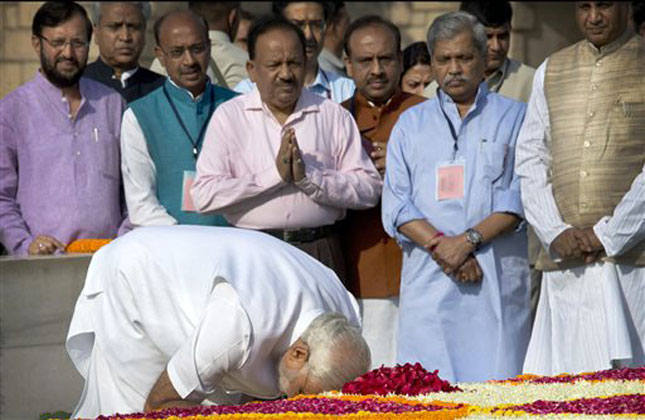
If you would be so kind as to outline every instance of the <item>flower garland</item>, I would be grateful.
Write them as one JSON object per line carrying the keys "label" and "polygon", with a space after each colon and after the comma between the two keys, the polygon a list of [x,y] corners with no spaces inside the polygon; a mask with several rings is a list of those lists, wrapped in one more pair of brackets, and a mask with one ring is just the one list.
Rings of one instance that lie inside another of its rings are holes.
{"label": "flower garland", "polygon": [[[574,375],[561,375],[554,377],[523,376],[509,380],[454,386],[439,378],[436,371],[430,373],[418,365],[408,364],[391,368],[381,367],[347,384],[342,390],[357,392],[352,394],[333,391],[317,395],[300,395],[290,399],[249,403],[237,406],[200,406],[184,409],[173,408],[150,413],[139,413],[98,418],[101,420],[213,420],[217,418],[232,420],[263,420],[267,419],[290,420],[350,419],[355,420],[407,419],[438,420],[467,419],[471,420],[504,417],[531,419],[540,418],[597,419],[645,417],[645,368],[612,370]],[[423,393],[423,389],[432,389],[430,393]],[[393,390],[398,394],[386,394]]]}
{"label": "flower garland", "polygon": [[70,253],[93,253],[97,251],[103,246],[108,244],[112,239],[93,239],[87,238],[85,239],[78,239],[72,242],[65,247],[65,252]]}

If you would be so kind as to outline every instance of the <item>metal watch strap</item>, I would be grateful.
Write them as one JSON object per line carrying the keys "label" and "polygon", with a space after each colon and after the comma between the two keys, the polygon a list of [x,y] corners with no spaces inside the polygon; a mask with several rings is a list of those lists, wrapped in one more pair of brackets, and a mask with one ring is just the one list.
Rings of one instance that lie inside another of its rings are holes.
{"label": "metal watch strap", "polygon": [[470,228],[466,230],[466,238],[468,242],[475,246],[475,249],[478,249],[481,245],[483,241],[483,237],[481,233],[476,230],[472,228]]}

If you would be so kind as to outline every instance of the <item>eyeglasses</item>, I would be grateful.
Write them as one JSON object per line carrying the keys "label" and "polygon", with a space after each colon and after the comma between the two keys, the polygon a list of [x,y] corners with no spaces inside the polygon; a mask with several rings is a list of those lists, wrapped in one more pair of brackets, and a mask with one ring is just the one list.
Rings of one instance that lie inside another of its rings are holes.
{"label": "eyeglasses", "polygon": [[37,36],[43,40],[47,42],[53,49],[58,50],[63,50],[68,44],[75,50],[81,50],[86,48],[90,45],[88,41],[82,41],[77,39],[69,40],[69,41],[62,39],[58,39],[50,40],[42,35]]}
{"label": "eyeglasses", "polygon": [[183,57],[187,49],[193,56],[202,56],[207,52],[211,45],[211,41],[209,40],[204,42],[192,45],[188,47],[179,47],[173,48],[168,51],[162,50],[164,49],[160,47],[162,51],[172,59],[177,60]]}
{"label": "eyeglasses", "polygon": [[310,27],[312,32],[316,32],[320,33],[324,31],[326,27],[326,22],[323,20],[315,20],[309,21],[295,20],[291,20],[292,23],[300,28],[304,32],[308,26]]}

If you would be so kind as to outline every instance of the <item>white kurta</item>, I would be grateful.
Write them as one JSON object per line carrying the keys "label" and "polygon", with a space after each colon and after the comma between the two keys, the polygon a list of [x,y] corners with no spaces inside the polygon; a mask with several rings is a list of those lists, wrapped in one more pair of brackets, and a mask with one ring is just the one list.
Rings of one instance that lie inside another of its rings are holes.
{"label": "white kurta", "polygon": [[[523,372],[546,375],[606,369],[616,365],[645,365],[643,350],[645,343],[645,268],[601,262],[593,265],[561,271],[545,272],[534,326],[524,365]],[[558,235],[571,226],[563,221],[554,198],[549,174],[551,158],[548,146],[550,141],[550,121],[544,90],[545,61],[536,72],[526,117],[517,141],[516,172],[521,180],[522,200],[526,216],[546,250]],[[601,218],[593,228],[609,257],[621,254],[645,239],[645,166],[612,214]]]}
{"label": "white kurta", "polygon": [[277,363],[288,347],[297,339],[316,316],[326,312],[335,312],[345,315],[354,325],[360,325],[358,305],[332,271],[301,251],[269,235],[241,229],[191,226],[138,228],[101,249],[92,259],[84,288],[78,300],[67,338],[67,349],[75,365],[86,380],[84,390],[73,416],[84,417],[141,411],[151,387],[167,365],[171,382],[181,397],[214,399],[218,402],[231,403],[224,392],[240,392],[258,397],[271,398],[278,396]]}

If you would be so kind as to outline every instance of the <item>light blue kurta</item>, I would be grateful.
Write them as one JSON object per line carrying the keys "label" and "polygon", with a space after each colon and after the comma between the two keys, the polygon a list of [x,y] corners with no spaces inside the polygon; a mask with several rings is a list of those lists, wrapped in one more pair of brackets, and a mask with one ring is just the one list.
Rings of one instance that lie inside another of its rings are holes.
{"label": "light blue kurta", "polygon": [[[483,282],[474,284],[460,283],[445,275],[427,252],[396,230],[399,226],[416,219],[425,219],[448,236],[460,234],[495,212],[509,212],[522,216],[519,179],[513,173],[515,143],[525,112],[526,105],[488,91],[486,84],[481,83],[474,103],[462,122],[455,103],[442,90],[438,97],[422,103],[403,113],[394,128],[388,146],[388,157],[382,202],[382,217],[385,230],[401,244],[404,255],[403,260],[397,357],[398,363],[419,362],[428,370],[439,369],[440,376],[450,381],[478,381],[506,378],[520,373],[530,333],[529,314],[529,273],[526,236],[523,223],[518,229],[495,239],[474,253],[483,272]],[[436,166],[454,159],[462,159],[465,163],[465,181],[464,198],[437,201],[435,197]],[[457,138],[457,151],[449,126],[440,106],[453,124]]]}

